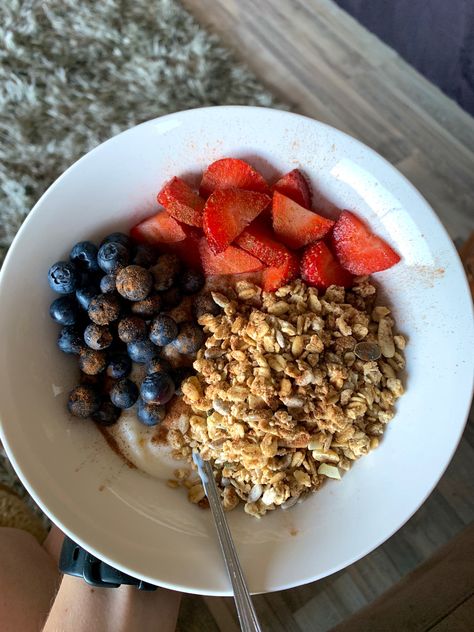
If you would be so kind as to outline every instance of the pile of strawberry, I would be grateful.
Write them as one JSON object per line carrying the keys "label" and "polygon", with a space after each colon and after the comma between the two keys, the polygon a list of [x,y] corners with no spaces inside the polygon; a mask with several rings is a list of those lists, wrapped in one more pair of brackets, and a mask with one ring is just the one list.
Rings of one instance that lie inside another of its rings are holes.
{"label": "pile of strawberry", "polygon": [[321,288],[337,285],[348,287],[352,285],[353,275],[366,275],[389,268],[400,260],[399,255],[381,238],[372,233],[362,220],[349,211],[342,211],[336,222],[311,211],[311,191],[302,173],[295,168],[270,187],[261,174],[241,159],[225,158],[212,163],[204,172],[198,194],[180,178],[175,177],[164,186],[156,198],[165,209],[131,228],[131,236],[136,241],[160,246],[161,250],[175,253],[190,266],[202,268],[206,275],[246,274],[258,273],[258,280],[265,291],[272,292],[300,275],[308,284]]}

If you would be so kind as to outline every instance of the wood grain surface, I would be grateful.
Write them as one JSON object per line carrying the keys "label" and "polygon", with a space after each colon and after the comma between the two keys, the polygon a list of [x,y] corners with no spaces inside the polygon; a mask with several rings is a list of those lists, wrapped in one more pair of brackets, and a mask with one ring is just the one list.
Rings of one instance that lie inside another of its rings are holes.
{"label": "wood grain surface", "polygon": [[[234,49],[236,57],[251,67],[261,80],[292,109],[342,129],[372,147],[405,174],[429,201],[457,244],[464,242],[474,227],[474,120],[382,43],[329,0],[184,0],[183,4],[205,25],[220,35],[223,42]],[[466,431],[452,462],[439,484],[428,500],[404,527],[374,552],[344,570],[316,583],[290,590],[256,597],[255,602],[264,630],[274,632],[325,632],[377,598],[451,539],[474,519],[474,417],[472,413]],[[238,630],[232,600],[186,596],[180,621],[182,632],[205,631],[233,632]]]}

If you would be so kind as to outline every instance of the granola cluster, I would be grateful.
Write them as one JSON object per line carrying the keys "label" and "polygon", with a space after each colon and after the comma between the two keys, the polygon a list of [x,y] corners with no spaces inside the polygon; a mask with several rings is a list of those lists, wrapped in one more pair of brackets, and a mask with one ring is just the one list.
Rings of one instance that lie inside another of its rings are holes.
{"label": "granola cluster", "polygon": [[[273,293],[266,293],[252,283],[240,282],[224,293],[213,292],[214,301],[223,309],[220,315],[205,314],[199,320],[207,336],[194,364],[197,374],[182,383],[183,398],[194,412],[185,428],[172,430],[168,436],[176,457],[191,460],[192,449],[197,449],[204,459],[214,461],[216,479],[221,489],[224,508],[230,511],[243,500],[246,513],[258,517],[279,506],[288,508],[309,492],[316,492],[325,478],[340,479],[342,470],[348,470],[352,462],[377,446],[387,424],[393,418],[395,401],[404,393],[399,374],[405,365],[403,354],[405,338],[391,333],[394,322],[387,307],[376,305],[376,288],[364,276],[350,290],[333,285],[322,294],[299,279]],[[195,489],[192,500],[203,498]]]}

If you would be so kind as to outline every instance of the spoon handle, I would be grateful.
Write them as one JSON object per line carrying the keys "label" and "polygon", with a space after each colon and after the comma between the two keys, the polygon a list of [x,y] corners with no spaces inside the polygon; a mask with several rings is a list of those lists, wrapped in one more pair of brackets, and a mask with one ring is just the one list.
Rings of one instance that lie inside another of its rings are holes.
{"label": "spoon handle", "polygon": [[262,632],[257,617],[246,583],[224,512],[210,462],[202,460],[199,454],[194,450],[193,458],[197,466],[208,499],[218,535],[219,540],[233,589],[235,602],[240,625],[243,632]]}

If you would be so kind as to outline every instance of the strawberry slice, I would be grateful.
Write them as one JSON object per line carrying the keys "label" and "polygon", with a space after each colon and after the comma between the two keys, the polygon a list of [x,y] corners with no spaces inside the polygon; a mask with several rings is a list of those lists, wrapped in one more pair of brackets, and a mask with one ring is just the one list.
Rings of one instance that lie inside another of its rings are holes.
{"label": "strawberry slice", "polygon": [[269,189],[268,185],[260,173],[259,173],[243,160],[231,158],[225,158],[214,162],[206,169],[203,175],[199,191],[201,196],[206,197],[210,195],[213,191],[221,189],[236,188],[263,193],[269,194]]}
{"label": "strawberry slice", "polygon": [[269,266],[281,266],[290,254],[287,248],[273,239],[273,232],[258,218],[253,222],[240,234],[235,243],[240,247],[259,259]]}
{"label": "strawberry slice", "polygon": [[275,233],[281,240],[285,244],[291,248],[299,248],[324,237],[334,225],[334,222],[304,208],[286,196],[277,191],[273,194],[272,211],[273,225]]}
{"label": "strawberry slice", "polygon": [[181,241],[185,239],[186,235],[181,225],[165,211],[159,211],[158,213],[148,218],[136,225],[131,229],[130,234],[133,240],[140,243],[157,244]]}
{"label": "strawberry slice", "polygon": [[218,254],[213,253],[206,239],[202,238],[199,244],[199,250],[204,271],[206,275],[216,275],[239,274],[257,272],[263,268],[263,264],[257,259],[248,253],[234,246],[230,246],[224,251]]}
{"label": "strawberry slice", "polygon": [[273,186],[273,191],[277,191],[286,196],[301,206],[307,209],[311,209],[311,191],[308,183],[301,171],[298,169],[294,169],[279,179]]}
{"label": "strawberry slice", "polygon": [[173,253],[177,255],[179,259],[191,268],[198,269],[202,268],[201,260],[199,250],[199,244],[202,237],[202,233],[194,228],[182,224],[182,228],[186,236],[184,240],[159,245],[162,252]]}
{"label": "strawberry slice", "polygon": [[333,241],[335,252],[342,266],[355,275],[365,275],[390,268],[400,261],[400,256],[389,246],[387,242],[373,233],[364,222],[348,210],[342,212],[334,227],[333,234]]}
{"label": "strawberry slice", "polygon": [[301,265],[301,277],[307,284],[321,288],[327,288],[332,285],[337,285],[349,288],[352,284],[352,275],[343,268],[326,244],[322,242],[318,242],[307,247],[303,254]]}
{"label": "strawberry slice", "polygon": [[297,277],[299,272],[299,257],[294,253],[288,252],[288,258],[279,266],[273,266],[265,269],[262,274],[262,287],[265,292],[274,292]]}
{"label": "strawberry slice", "polygon": [[208,199],[204,208],[203,219],[203,229],[212,251],[216,254],[225,250],[230,244],[244,229],[270,202],[270,197],[262,193],[237,189],[216,190]]}
{"label": "strawberry slice", "polygon": [[162,188],[157,197],[158,202],[163,205],[170,215],[176,219],[186,224],[197,227],[202,227],[202,212],[204,207],[205,201],[194,192],[188,184],[178,177],[174,177]]}

